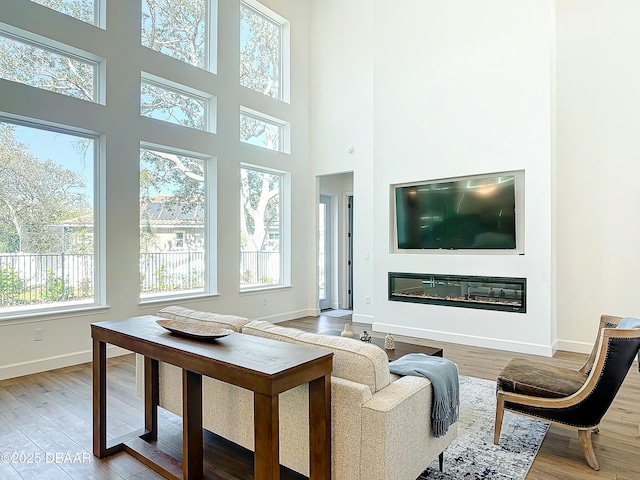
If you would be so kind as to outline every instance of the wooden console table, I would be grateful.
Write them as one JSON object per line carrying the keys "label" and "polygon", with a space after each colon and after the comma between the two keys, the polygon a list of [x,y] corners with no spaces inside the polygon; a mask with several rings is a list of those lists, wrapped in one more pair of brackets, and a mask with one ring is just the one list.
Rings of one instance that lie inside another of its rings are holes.
{"label": "wooden console table", "polygon": [[[93,454],[100,458],[125,450],[169,479],[191,480],[203,478],[202,385],[202,374],[250,390],[254,392],[254,424],[255,446],[254,480],[280,480],[279,449],[279,393],[309,382],[310,480],[329,480],[331,476],[331,390],[332,352],[248,335],[232,334],[209,343],[175,336],[157,324],[158,317],[142,316],[119,320],[91,324],[93,343]],[[144,355],[145,399],[145,429],[107,443],[107,375],[106,344],[112,344]],[[183,464],[156,448],[158,429],[159,379],[158,370],[159,362],[167,362],[183,369]]]}

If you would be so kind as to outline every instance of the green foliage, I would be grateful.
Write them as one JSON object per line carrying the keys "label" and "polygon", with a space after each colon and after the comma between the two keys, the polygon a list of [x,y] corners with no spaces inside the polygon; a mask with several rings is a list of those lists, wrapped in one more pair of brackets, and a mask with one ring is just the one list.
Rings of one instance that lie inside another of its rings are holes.
{"label": "green foliage", "polygon": [[88,203],[86,194],[80,193],[84,187],[84,181],[80,174],[65,168],[50,160],[41,161],[27,152],[26,147],[15,140],[15,126],[0,122],[0,203],[0,243],[10,252],[20,251],[34,253],[61,252],[62,222],[72,224],[71,219],[89,215],[92,224],[91,209]]}
{"label": "green foliage", "polygon": [[19,303],[19,298],[25,291],[25,284],[13,267],[5,267],[0,270],[0,306],[10,306]]}
{"label": "green foliage", "polygon": [[65,286],[64,279],[55,275],[55,273],[48,269],[45,286],[41,293],[41,300],[47,303],[59,302],[68,298],[65,291]]}

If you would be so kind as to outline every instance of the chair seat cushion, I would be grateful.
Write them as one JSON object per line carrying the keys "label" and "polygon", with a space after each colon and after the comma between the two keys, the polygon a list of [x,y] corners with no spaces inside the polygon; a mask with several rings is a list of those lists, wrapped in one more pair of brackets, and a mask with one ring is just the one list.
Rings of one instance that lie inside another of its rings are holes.
{"label": "chair seat cushion", "polygon": [[579,371],[520,358],[513,358],[498,376],[497,385],[498,390],[546,398],[559,398],[568,396],[579,390],[587,379],[587,375]]}

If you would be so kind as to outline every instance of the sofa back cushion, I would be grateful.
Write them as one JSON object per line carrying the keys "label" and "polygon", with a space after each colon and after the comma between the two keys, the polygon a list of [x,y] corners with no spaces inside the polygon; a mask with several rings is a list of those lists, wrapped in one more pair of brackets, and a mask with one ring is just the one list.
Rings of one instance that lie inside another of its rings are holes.
{"label": "sofa back cushion", "polygon": [[367,385],[373,394],[390,383],[390,377],[387,354],[378,346],[368,343],[342,337],[316,334],[305,332],[292,328],[278,326],[266,321],[254,320],[244,325],[241,333],[252,335],[329,350],[334,353],[332,375],[340,378]]}
{"label": "sofa back cushion", "polygon": [[230,329],[236,332],[240,332],[245,324],[249,322],[249,319],[235,315],[221,314],[195,310],[177,306],[169,306],[158,311],[157,315],[164,318],[180,321],[194,323],[210,322],[213,326]]}

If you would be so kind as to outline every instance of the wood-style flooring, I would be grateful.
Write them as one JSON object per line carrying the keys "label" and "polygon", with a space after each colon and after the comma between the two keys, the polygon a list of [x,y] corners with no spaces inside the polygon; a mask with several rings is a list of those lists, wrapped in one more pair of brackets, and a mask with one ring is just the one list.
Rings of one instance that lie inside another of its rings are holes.
{"label": "wood-style flooring", "polygon": [[[124,452],[102,460],[92,456],[91,364],[85,364],[42,373],[0,381],[0,480],[29,479],[64,480],[110,479],[152,480],[163,478]],[[588,467],[582,455],[575,430],[551,426],[526,480],[590,480],[595,479],[618,480],[640,480],[640,375],[635,362],[600,427],[600,433],[593,436],[594,447],[601,469],[597,472]],[[135,394],[135,369],[133,355],[127,355],[109,360],[108,433],[113,438],[143,427],[143,403]],[[461,374],[494,380],[506,363],[516,355],[574,368],[581,366],[586,356],[560,351],[552,358],[547,358],[439,342],[396,336],[396,340],[443,347],[445,357],[457,363]],[[207,432],[205,438],[207,459],[213,458],[216,464],[206,461],[204,474],[213,479],[252,479],[252,457],[250,453]],[[180,459],[182,438],[180,418],[160,409],[159,447]],[[285,322],[281,324],[315,332],[341,329],[346,322],[351,323],[350,317],[338,318],[321,315]],[[299,480],[305,478],[283,468],[282,480]],[[357,334],[372,327],[366,324],[352,323],[352,329]]]}

